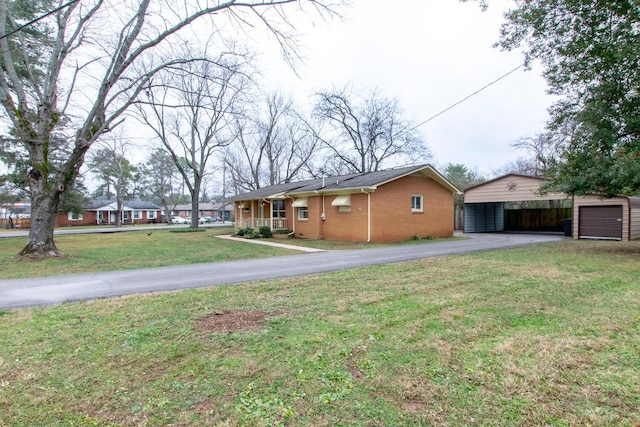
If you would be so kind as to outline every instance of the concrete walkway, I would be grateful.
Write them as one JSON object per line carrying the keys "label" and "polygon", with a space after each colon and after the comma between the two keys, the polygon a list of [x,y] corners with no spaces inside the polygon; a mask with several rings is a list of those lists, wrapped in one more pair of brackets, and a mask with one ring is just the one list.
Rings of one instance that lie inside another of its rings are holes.
{"label": "concrete walkway", "polygon": [[564,237],[555,235],[506,234],[470,234],[464,239],[366,249],[325,251],[270,258],[225,262],[106,272],[0,281],[0,309],[10,309],[61,304],[65,302],[94,299],[132,294],[206,287],[225,284],[238,284],[254,281],[323,273],[380,264],[394,263],[432,257],[510,248],[560,241]]}
{"label": "concrete walkway", "polygon": [[227,240],[250,243],[268,246],[283,248],[287,249],[296,250],[309,253],[319,252],[323,252],[326,250],[308,247],[279,243],[273,239],[250,239],[235,237],[231,235],[217,235],[216,238]]}

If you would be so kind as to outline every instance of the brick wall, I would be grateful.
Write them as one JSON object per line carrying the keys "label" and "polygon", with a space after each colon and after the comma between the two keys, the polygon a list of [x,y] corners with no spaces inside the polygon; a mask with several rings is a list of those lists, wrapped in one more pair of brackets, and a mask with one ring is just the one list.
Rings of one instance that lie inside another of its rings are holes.
{"label": "brick wall", "polygon": [[[402,241],[414,236],[423,237],[429,236],[440,237],[450,237],[454,232],[454,209],[452,193],[429,178],[409,176],[381,186],[371,194],[371,242],[382,243]],[[307,198],[309,214],[308,221],[302,221],[297,218],[297,209],[294,213],[296,237],[316,239],[339,240],[366,242],[368,238],[368,195],[364,193],[352,193],[351,198],[351,212],[339,212],[337,207],[330,205],[337,195],[324,195],[325,222],[320,219],[323,208],[323,196],[311,196]],[[411,195],[423,195],[423,211],[415,214],[411,209]]]}
{"label": "brick wall", "polygon": [[[409,176],[386,184],[378,188],[372,196],[372,242],[389,242],[406,240],[414,235],[421,238],[428,236],[441,237],[448,237],[452,235],[454,230],[454,201],[453,194],[448,190],[429,178]],[[423,212],[412,212],[411,201],[413,195],[423,195]]]}

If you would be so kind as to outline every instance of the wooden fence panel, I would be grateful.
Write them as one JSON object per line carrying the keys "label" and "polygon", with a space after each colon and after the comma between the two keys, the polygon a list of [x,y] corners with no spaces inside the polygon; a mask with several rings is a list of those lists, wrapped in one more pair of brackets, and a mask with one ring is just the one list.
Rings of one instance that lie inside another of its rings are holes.
{"label": "wooden fence panel", "polygon": [[549,209],[515,209],[505,210],[505,230],[510,231],[542,231],[563,232],[563,220],[572,217],[572,208],[551,208]]}
{"label": "wooden fence panel", "polygon": [[4,218],[0,218],[0,229],[30,229],[31,218],[10,218],[12,219]]}

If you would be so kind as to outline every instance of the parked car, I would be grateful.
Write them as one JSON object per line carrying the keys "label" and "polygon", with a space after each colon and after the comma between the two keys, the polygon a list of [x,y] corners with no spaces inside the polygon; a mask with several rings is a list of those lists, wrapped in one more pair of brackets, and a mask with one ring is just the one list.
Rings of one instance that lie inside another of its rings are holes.
{"label": "parked car", "polygon": [[174,224],[187,224],[191,221],[186,221],[188,220],[179,216],[172,216],[171,219],[171,223]]}
{"label": "parked car", "polygon": [[200,218],[199,219],[199,223],[201,224],[214,222],[213,218],[209,216],[205,216]]}

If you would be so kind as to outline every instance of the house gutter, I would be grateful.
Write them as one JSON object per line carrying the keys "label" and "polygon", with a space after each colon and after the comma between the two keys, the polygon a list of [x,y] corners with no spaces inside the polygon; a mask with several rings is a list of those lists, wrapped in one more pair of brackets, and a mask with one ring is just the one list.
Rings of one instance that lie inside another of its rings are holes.
{"label": "house gutter", "polygon": [[[295,209],[293,209],[292,216],[292,232],[287,234],[289,235],[287,236],[294,237],[295,235],[295,226],[296,224],[295,219],[296,221]],[[288,195],[286,196],[288,199],[295,200],[295,198]]]}

